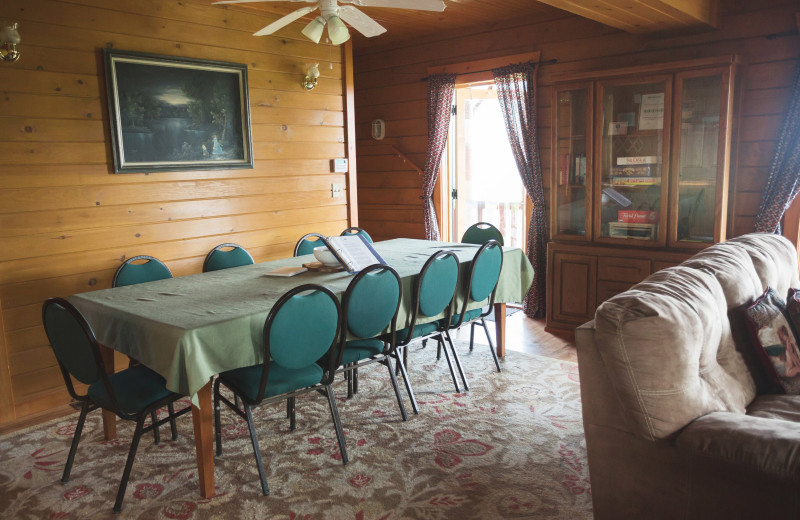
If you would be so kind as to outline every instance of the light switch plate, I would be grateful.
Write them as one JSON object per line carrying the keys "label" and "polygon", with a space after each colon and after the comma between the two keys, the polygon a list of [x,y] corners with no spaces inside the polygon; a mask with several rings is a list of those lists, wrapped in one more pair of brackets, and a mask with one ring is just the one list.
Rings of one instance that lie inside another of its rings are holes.
{"label": "light switch plate", "polygon": [[332,183],[331,186],[331,194],[332,198],[338,198],[342,196],[343,194],[343,185],[340,183]]}

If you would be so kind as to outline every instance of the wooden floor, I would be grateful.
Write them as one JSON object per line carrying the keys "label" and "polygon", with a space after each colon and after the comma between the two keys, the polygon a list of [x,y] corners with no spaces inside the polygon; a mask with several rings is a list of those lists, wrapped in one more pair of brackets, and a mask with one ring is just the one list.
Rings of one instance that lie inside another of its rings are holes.
{"label": "wooden floor", "polygon": [[[577,362],[577,353],[573,339],[552,334],[544,330],[545,324],[545,319],[529,319],[521,310],[506,318],[506,351],[520,351],[566,361]],[[464,327],[456,333],[456,338],[469,341],[469,327]],[[476,329],[475,338],[476,343],[487,344],[486,336],[481,329]],[[491,334],[494,334],[494,323],[487,322]]]}

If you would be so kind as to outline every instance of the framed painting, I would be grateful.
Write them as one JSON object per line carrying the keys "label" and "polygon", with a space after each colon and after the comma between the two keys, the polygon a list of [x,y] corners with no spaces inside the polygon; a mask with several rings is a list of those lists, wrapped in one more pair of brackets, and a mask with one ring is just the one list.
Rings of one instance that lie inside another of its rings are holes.
{"label": "framed painting", "polygon": [[223,62],[155,55],[109,49],[104,49],[105,68],[115,173],[250,168],[253,164],[246,65]]}

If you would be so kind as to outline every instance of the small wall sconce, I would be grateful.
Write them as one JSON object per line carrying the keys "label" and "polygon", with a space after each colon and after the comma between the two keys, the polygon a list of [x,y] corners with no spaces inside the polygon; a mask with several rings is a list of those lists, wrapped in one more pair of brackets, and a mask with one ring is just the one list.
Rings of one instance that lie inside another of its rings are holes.
{"label": "small wall sconce", "polygon": [[20,56],[21,52],[16,46],[21,42],[21,38],[17,30],[18,26],[17,22],[13,22],[0,28],[0,57],[4,61],[12,62],[17,60]]}
{"label": "small wall sconce", "polygon": [[317,83],[318,78],[320,75],[317,62],[309,65],[306,74],[302,83],[303,88],[310,91],[314,89]]}

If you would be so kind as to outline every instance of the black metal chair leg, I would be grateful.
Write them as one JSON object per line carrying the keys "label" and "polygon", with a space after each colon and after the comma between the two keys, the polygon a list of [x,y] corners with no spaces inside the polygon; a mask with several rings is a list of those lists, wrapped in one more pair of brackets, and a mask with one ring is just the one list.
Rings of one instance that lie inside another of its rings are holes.
{"label": "black metal chair leg", "polygon": [[438,362],[441,358],[442,346],[441,334],[440,336],[437,336],[437,356],[436,358]]}
{"label": "black metal chair leg", "polygon": [[245,403],[244,406],[244,410],[246,417],[252,445],[257,466],[263,495],[269,495],[269,491],[266,478],[255,429],[250,406]]}
{"label": "black metal chair leg", "polygon": [[[445,345],[443,349],[445,356],[454,385],[457,393],[461,392],[458,382],[450,357],[448,350]],[[440,336],[437,338],[439,342],[438,348],[442,348],[443,341]]]}
{"label": "black metal chair leg", "polygon": [[325,385],[326,395],[328,399],[329,406],[333,420],[343,464],[347,464],[348,460],[346,449],[346,441],[338,411],[338,408],[335,401],[335,395],[331,386],[332,385]]}
{"label": "black metal chair leg", "polygon": [[419,408],[412,389],[405,365],[403,361],[400,356],[396,355],[396,359],[397,365],[400,371],[404,381],[408,395],[412,404],[412,408],[415,414],[419,414]]}
{"label": "black metal chair leg", "polygon": [[85,420],[89,410],[89,401],[83,401],[78,421],[73,438],[61,481],[64,483],[68,482],[71,469],[80,439]]}
{"label": "black metal chair leg", "polygon": [[477,322],[472,322],[470,325],[470,338],[469,349],[471,353],[473,351],[474,343],[474,335],[475,327],[477,324]]}
{"label": "black metal chair leg", "polygon": [[498,372],[502,372],[496,352],[487,326],[483,318],[481,318],[481,323],[483,327],[487,337],[489,344],[490,352],[491,352]]}
{"label": "black metal chair leg", "polygon": [[153,411],[151,414],[151,419],[152,423],[154,426],[153,428],[154,444],[158,445],[160,442],[160,436],[159,427],[155,426],[158,420],[157,417],[157,411]]}
{"label": "black metal chair leg", "polygon": [[[444,334],[449,345],[452,350],[456,366],[463,382],[464,383],[465,391],[469,391],[469,386],[462,366],[460,362],[460,358],[458,355],[448,331],[445,331]],[[445,347],[446,351],[446,345]]]}
{"label": "black metal chair leg", "polygon": [[143,414],[137,421],[128,456],[123,474],[118,491],[115,503],[112,510],[116,513],[120,512],[125,493],[132,468],[138,446],[144,425],[145,416]]}
{"label": "black metal chair leg", "polygon": [[168,410],[170,418],[170,425],[172,437],[171,437],[173,441],[178,439],[177,427],[175,418],[174,413],[174,407],[173,403],[168,403]]}
{"label": "black metal chair leg", "polygon": [[296,429],[296,424],[295,397],[289,397],[287,400],[287,410],[289,415],[290,425],[290,430],[293,431]]}
{"label": "black metal chair leg", "polygon": [[356,394],[358,393],[358,369],[357,367],[352,370],[352,376],[351,374],[353,385],[353,393]]}
{"label": "black metal chair leg", "polygon": [[385,357],[385,362],[389,372],[391,380],[396,396],[401,413],[403,421],[408,421],[408,416],[404,404],[403,399],[391,361],[391,357]]}
{"label": "black metal chair leg", "polygon": [[347,399],[351,399],[354,393],[353,390],[353,370],[349,369],[350,365],[347,365],[348,369],[345,372],[347,383]]}
{"label": "black metal chair leg", "polygon": [[213,406],[215,426],[215,433],[216,455],[218,456],[222,455],[221,431],[220,410],[220,380],[218,377],[215,381],[214,386]]}
{"label": "black metal chair leg", "polygon": [[234,391],[234,403],[237,409],[241,409],[241,405],[238,394],[237,395]]}

